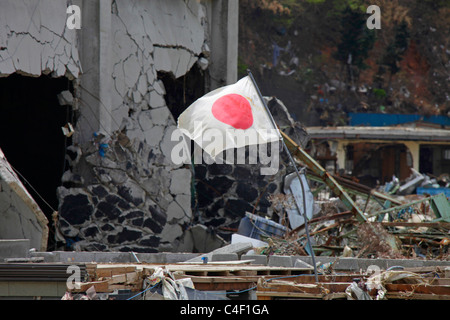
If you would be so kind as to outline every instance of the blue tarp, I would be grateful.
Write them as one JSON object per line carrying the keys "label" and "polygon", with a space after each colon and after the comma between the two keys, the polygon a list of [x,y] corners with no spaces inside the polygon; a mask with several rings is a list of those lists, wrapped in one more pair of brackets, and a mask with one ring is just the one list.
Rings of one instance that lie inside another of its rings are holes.
{"label": "blue tarp", "polygon": [[443,188],[445,187],[437,188],[431,188],[419,187],[416,189],[416,193],[420,195],[427,194],[431,195],[436,195],[442,193],[444,193],[446,197],[450,197],[450,188]]}
{"label": "blue tarp", "polygon": [[419,121],[432,123],[441,125],[446,126],[450,126],[450,117],[442,116],[427,116],[412,114],[394,114],[372,113],[349,113],[348,115],[350,119],[348,124],[351,126],[391,126],[401,124],[414,122]]}

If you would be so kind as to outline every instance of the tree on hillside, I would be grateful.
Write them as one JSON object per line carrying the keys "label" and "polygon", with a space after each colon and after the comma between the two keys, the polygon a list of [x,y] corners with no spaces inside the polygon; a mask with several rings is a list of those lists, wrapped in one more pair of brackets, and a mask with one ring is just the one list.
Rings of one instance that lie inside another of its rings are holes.
{"label": "tree on hillside", "polygon": [[354,67],[358,70],[366,67],[364,61],[368,58],[370,50],[372,49],[375,42],[375,31],[367,28],[366,23],[367,16],[359,10],[355,10],[348,6],[347,6],[343,12],[341,17],[340,28],[340,41],[337,46],[337,50],[334,55],[334,58],[338,60],[346,66],[350,77],[352,75]]}
{"label": "tree on hillside", "polygon": [[402,21],[395,29],[395,36],[393,41],[387,46],[385,55],[383,57],[381,63],[389,68],[391,77],[395,74],[400,70],[399,63],[403,58],[403,56],[408,47],[410,34],[408,28],[406,21]]}

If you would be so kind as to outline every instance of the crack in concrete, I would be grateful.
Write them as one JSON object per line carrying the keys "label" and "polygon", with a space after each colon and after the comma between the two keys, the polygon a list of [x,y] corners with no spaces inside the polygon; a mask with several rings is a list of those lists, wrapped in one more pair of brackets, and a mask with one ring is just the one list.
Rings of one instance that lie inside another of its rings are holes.
{"label": "crack in concrete", "polygon": [[199,58],[199,54],[195,53],[192,49],[187,48],[187,47],[179,45],[167,45],[153,44],[155,48],[156,47],[161,48],[166,49],[164,48],[171,49],[184,50],[188,52],[195,57]]}

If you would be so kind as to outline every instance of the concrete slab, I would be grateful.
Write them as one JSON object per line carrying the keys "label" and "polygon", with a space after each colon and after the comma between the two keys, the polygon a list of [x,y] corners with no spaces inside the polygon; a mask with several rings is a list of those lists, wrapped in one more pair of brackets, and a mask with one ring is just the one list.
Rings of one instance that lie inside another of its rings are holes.
{"label": "concrete slab", "polygon": [[48,220],[33,198],[22,183],[7,160],[0,148],[0,239],[29,239],[29,246],[41,251],[46,250],[48,238]]}
{"label": "concrete slab", "polygon": [[138,258],[141,262],[150,263],[174,263],[183,262],[190,259],[194,258],[200,255],[199,253],[136,253],[136,254]]}
{"label": "concrete slab", "polygon": [[[392,267],[399,266],[409,268],[431,266],[442,266],[440,267],[450,266],[450,261],[421,260],[405,259],[368,259],[354,258],[332,257],[321,257],[319,256],[315,259],[318,266],[327,264],[328,263],[334,263],[333,270],[340,271],[354,271],[359,272],[360,270],[364,271],[373,266],[379,267],[380,269],[385,270]],[[297,259],[312,265],[312,258],[309,256],[292,256],[291,259],[295,262]]]}
{"label": "concrete slab", "polygon": [[236,253],[215,253],[217,254],[213,254],[211,258],[211,261],[235,261],[240,259]]}
{"label": "concrete slab", "polygon": [[234,243],[236,244],[231,244],[217,249],[209,253],[201,255],[192,259],[187,260],[187,262],[202,262],[202,257],[207,257],[210,262],[214,254],[229,253],[236,253],[237,255],[241,255],[245,253],[253,248],[253,245],[250,243]]}
{"label": "concrete slab", "polygon": [[291,257],[290,256],[286,256],[272,255],[273,256],[269,256],[268,262],[268,266],[281,267],[287,267],[289,268],[293,267],[293,262]]}
{"label": "concrete slab", "polygon": [[241,260],[255,260],[250,264],[261,265],[267,265],[267,260],[268,260],[266,255],[248,254],[244,254],[241,256]]}
{"label": "concrete slab", "polygon": [[[222,247],[206,254],[177,252],[173,253],[169,252],[153,253],[135,253],[140,263],[167,263],[190,262],[202,262],[202,257],[208,257],[208,261],[254,260],[253,264],[265,265],[281,267],[312,267],[312,258],[309,256],[283,256],[275,255],[268,257],[264,255],[252,254],[245,253],[252,249],[252,243],[237,243]],[[317,256],[316,261],[318,267],[330,263],[334,263],[333,269],[336,271],[347,271],[364,272],[369,268],[378,267],[383,270],[397,266],[407,268],[439,266],[443,268],[450,268],[450,261],[421,260],[403,259],[369,259],[353,258],[331,257],[323,257]],[[61,262],[66,263],[70,262],[129,263],[137,263],[131,252],[67,252],[63,251],[45,252],[32,252],[28,254],[28,249],[22,248],[23,256],[31,258],[36,257],[42,257],[45,262]],[[0,253],[4,252],[1,247],[2,241],[0,239]]]}
{"label": "concrete slab", "polygon": [[0,239],[0,261],[9,258],[19,258],[28,257],[28,253],[30,248],[30,239]]}
{"label": "concrete slab", "polygon": [[294,263],[294,267],[297,268],[306,268],[313,269],[315,268],[311,265],[299,259],[296,259]]}

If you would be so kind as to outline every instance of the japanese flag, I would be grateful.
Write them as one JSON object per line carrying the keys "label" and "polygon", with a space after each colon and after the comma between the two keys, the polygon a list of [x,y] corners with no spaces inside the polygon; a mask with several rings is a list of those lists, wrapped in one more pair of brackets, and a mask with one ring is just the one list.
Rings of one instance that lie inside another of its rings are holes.
{"label": "japanese flag", "polygon": [[277,130],[273,125],[253,83],[248,75],[234,84],[225,86],[214,90],[203,96],[190,105],[178,118],[178,128],[187,136],[193,140],[209,154],[213,159],[225,149],[234,148],[240,148],[247,145],[267,143],[274,141],[279,141],[280,137]]}

